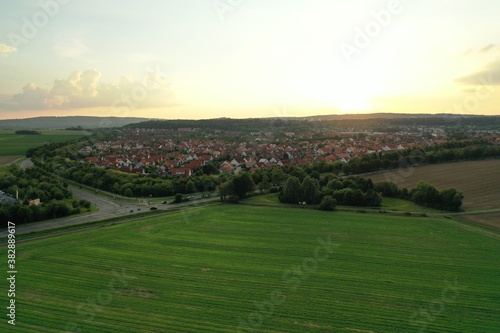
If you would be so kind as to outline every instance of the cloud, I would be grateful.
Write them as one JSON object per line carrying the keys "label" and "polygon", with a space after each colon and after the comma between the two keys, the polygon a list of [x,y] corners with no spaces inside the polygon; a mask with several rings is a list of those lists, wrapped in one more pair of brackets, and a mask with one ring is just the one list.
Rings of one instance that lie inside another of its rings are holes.
{"label": "cloud", "polygon": [[495,52],[496,51],[500,51],[500,45],[499,45],[492,43],[491,43],[477,50],[473,48],[468,49],[467,51],[462,54],[468,56],[481,55],[490,54]]}
{"label": "cloud", "polygon": [[74,71],[65,79],[55,79],[50,89],[46,89],[31,83],[25,85],[20,93],[10,96],[4,102],[0,102],[0,109],[16,110],[73,109],[95,107],[111,108],[116,107],[132,109],[146,107],[160,107],[172,105],[172,95],[168,85],[163,84],[149,85],[148,80],[151,76],[150,72],[141,83],[129,76],[123,76],[118,84],[105,83],[101,81],[101,72],[95,69],[81,71]]}
{"label": "cloud", "polygon": [[39,87],[34,84],[30,84],[25,85],[22,89],[22,93],[13,96],[12,101],[16,104],[22,105],[26,108],[33,109],[43,109],[42,105],[44,100],[50,97],[50,94],[48,90]]}
{"label": "cloud", "polygon": [[477,72],[457,79],[456,82],[467,85],[500,85],[500,59],[497,59],[481,70]]}
{"label": "cloud", "polygon": [[487,53],[492,50],[496,48],[498,46],[495,44],[490,44],[477,51],[480,53]]}
{"label": "cloud", "polygon": [[17,49],[15,47],[8,45],[4,44],[0,44],[0,55],[7,55],[11,53],[16,51]]}
{"label": "cloud", "polygon": [[94,69],[82,72],[80,71],[75,71],[69,75],[68,79],[60,80],[55,80],[51,91],[51,95],[58,96],[64,96],[68,97],[75,96],[89,97],[94,98],[99,94],[98,87],[101,76],[100,72]]}

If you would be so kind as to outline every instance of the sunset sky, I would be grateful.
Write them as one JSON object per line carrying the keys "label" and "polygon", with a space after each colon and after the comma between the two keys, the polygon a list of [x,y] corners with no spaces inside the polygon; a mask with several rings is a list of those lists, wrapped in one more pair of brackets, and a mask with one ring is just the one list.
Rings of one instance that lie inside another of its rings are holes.
{"label": "sunset sky", "polygon": [[23,118],[37,116],[68,115],[122,116],[179,119],[230,117],[239,118],[380,112],[500,114],[500,2],[496,0],[240,0],[159,0],[131,1],[105,0],[2,0],[0,7],[0,119]]}

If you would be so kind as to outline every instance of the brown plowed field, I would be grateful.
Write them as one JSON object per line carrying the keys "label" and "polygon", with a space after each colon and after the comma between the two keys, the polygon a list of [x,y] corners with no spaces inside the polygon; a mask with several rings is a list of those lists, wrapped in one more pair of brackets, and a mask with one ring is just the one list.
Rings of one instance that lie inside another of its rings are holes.
{"label": "brown plowed field", "polygon": [[18,155],[14,156],[0,156],[0,166],[6,165],[13,162],[22,157],[24,157],[21,155]]}
{"label": "brown plowed field", "polygon": [[[439,189],[454,188],[464,193],[464,202],[462,208],[467,212],[500,209],[500,159],[494,160],[472,161],[431,165],[399,170],[393,170],[381,173],[365,176],[375,182],[387,180],[394,181],[398,186],[410,188],[414,187],[419,181],[425,181]],[[500,212],[485,212],[485,214],[469,215],[467,219],[476,222],[500,228]]]}

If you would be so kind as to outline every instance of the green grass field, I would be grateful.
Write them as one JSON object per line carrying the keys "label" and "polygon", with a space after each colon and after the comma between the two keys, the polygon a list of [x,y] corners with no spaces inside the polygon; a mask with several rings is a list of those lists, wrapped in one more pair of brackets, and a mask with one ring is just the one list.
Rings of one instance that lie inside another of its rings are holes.
{"label": "green grass field", "polygon": [[[5,315],[1,326],[11,332],[196,332],[417,332],[425,327],[425,332],[500,332],[500,292],[500,243],[497,235],[445,219],[400,217],[340,212],[325,212],[284,208],[271,208],[240,205],[223,205],[198,210],[146,218],[142,220],[17,244],[16,327],[7,327]],[[336,246],[326,246],[331,252],[325,252],[317,239],[327,242],[328,236]],[[5,312],[8,292],[2,292],[0,298]],[[6,259],[6,246],[1,246],[0,256]],[[8,289],[4,278],[2,289]]]}
{"label": "green grass field", "polygon": [[[380,207],[376,207],[377,210],[396,211],[404,212],[425,213],[438,213],[443,211],[441,211],[420,206],[408,200],[404,200],[395,198],[391,198],[383,197],[382,202]],[[275,194],[269,194],[254,196],[249,198],[245,200],[246,203],[255,204],[259,204],[277,206],[286,206],[280,202],[278,198],[278,194],[274,193]],[[369,209],[369,207],[341,206],[336,207],[340,210],[346,210],[344,209],[352,210]]]}
{"label": "green grass field", "polygon": [[18,135],[12,130],[0,130],[0,156],[5,156],[24,155],[28,149],[42,145],[45,143],[56,142],[62,142],[73,139],[77,139],[91,133],[84,131],[48,130],[39,131],[43,134],[41,135]]}

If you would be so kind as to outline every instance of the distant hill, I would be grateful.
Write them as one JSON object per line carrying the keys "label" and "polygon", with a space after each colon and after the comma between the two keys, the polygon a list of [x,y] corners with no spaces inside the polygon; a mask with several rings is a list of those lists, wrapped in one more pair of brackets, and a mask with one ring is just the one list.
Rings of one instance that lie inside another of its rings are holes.
{"label": "distant hill", "polygon": [[62,129],[80,126],[84,129],[90,129],[112,127],[121,127],[126,125],[148,121],[151,118],[119,117],[103,117],[81,116],[65,116],[61,117],[41,117],[22,119],[18,119],[0,120],[0,129],[19,130],[35,130]]}
{"label": "distant hill", "polygon": [[426,118],[430,119],[434,118],[449,119],[463,118],[476,117],[483,117],[483,116],[459,114],[447,114],[443,113],[439,114],[419,114],[397,113],[368,113],[364,114],[352,114],[330,115],[323,115],[304,117],[296,118],[299,119],[315,121],[346,120],[354,120],[377,119],[417,119]]}
{"label": "distant hill", "polygon": [[291,132],[298,131],[309,131],[313,129],[327,128],[338,130],[347,130],[355,128],[359,130],[386,131],[394,131],[403,126],[435,126],[451,128],[457,131],[465,126],[471,126],[476,128],[500,130],[500,116],[465,115],[457,114],[404,114],[382,113],[373,113],[370,114],[326,115],[318,116],[271,118],[256,118],[238,119],[226,118],[191,120],[184,120],[180,119],[174,120],[157,119],[139,123],[130,124],[125,127],[133,128],[167,129],[171,130],[186,129],[196,129],[219,130],[233,132],[261,132],[278,130]]}

